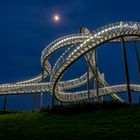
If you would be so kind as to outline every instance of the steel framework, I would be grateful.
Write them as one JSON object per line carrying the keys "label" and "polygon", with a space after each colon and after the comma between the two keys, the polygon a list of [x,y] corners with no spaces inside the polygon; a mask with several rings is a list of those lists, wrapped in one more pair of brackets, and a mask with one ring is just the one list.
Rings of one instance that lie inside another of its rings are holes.
{"label": "steel framework", "polygon": [[[96,48],[105,43],[120,42],[124,48],[124,42],[133,41],[135,42],[140,40],[140,23],[134,22],[124,22],[120,22],[114,23],[100,28],[90,33],[87,28],[83,28],[79,34],[74,34],[62,37],[54,41],[47,46],[43,51],[41,56],[41,60],[42,72],[37,76],[27,80],[14,83],[0,84],[0,95],[28,94],[31,93],[51,93],[57,100],[65,102],[73,102],[77,101],[86,100],[92,98],[96,99],[101,96],[110,95],[115,99],[121,102],[125,102],[115,93],[128,91],[130,97],[130,91],[140,91],[140,85],[130,84],[128,77],[128,72],[127,70],[126,84],[110,86],[104,78],[104,77],[100,72],[97,65],[96,56]],[[85,74],[78,78],[66,81],[61,81],[63,75],[69,67],[71,65],[81,57],[81,56],[85,56],[85,60],[87,61],[88,65],[88,70]],[[67,90],[72,89],[79,87],[88,83],[91,78],[95,79],[97,84],[97,88],[92,90],[88,88],[84,91],[74,92],[67,92]],[[49,57],[55,52],[60,49],[65,47],[67,49],[58,59],[53,66],[49,62]],[[50,82],[43,82],[49,75],[50,77]],[[125,54],[123,47],[123,54]],[[125,62],[126,64],[126,57]]]}

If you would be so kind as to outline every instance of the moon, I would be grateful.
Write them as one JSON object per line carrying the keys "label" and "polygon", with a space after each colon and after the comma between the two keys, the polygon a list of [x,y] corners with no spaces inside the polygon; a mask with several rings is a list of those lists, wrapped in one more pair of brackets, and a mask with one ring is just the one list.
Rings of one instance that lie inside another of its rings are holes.
{"label": "moon", "polygon": [[53,21],[58,22],[60,21],[60,15],[56,14],[53,16]]}

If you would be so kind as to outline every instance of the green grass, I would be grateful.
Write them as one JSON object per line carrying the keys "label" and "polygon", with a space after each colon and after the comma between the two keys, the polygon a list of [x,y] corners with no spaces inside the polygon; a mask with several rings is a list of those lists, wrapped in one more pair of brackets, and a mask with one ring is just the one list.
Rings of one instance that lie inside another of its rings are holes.
{"label": "green grass", "polygon": [[101,139],[106,140],[104,139],[119,140],[140,140],[140,105],[133,105],[131,106],[122,106],[118,108],[108,108],[110,107],[102,108],[103,107],[84,113],[62,113],[34,112],[21,112],[5,114],[0,114],[0,140],[56,140],[79,140],[77,139],[84,140],[96,140]]}

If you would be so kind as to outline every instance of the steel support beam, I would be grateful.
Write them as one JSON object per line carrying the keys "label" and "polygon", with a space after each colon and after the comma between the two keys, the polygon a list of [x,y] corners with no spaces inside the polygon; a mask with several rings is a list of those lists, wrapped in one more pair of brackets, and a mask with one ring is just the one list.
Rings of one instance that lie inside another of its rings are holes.
{"label": "steel support beam", "polygon": [[[87,85],[88,95],[88,99],[90,103],[90,85],[89,72],[89,66],[88,62],[87,63],[86,61],[87,74]],[[87,57],[87,62],[88,60],[88,59]]]}
{"label": "steel support beam", "polygon": [[43,93],[41,93],[40,96],[40,108],[43,109]]}
{"label": "steel support beam", "polygon": [[3,111],[6,111],[7,109],[7,96],[4,96],[4,102]]}
{"label": "steel support beam", "polygon": [[[41,93],[40,96],[40,109],[43,109],[43,93]],[[44,80],[44,68],[43,70],[44,66],[43,65],[42,70],[42,83]]]}
{"label": "steel support beam", "polygon": [[132,101],[131,93],[130,86],[129,72],[128,66],[126,53],[125,42],[123,37],[121,37],[121,41],[122,53],[124,65],[125,73],[126,81],[127,85],[128,97],[128,102],[131,103]]}
{"label": "steel support beam", "polygon": [[[97,75],[98,77],[96,69],[94,72],[94,70],[91,63],[90,64],[90,59],[89,61],[90,57],[89,59],[87,55],[86,54],[86,59],[88,63],[88,65],[90,68],[93,74],[96,78],[94,80],[94,89],[97,85],[97,84],[95,86],[95,83],[96,79],[98,83],[98,79]],[[98,88],[96,92],[98,93],[96,93],[97,97],[97,101],[99,99],[98,96],[99,95]],[[97,66],[97,65],[96,64],[96,66]],[[99,83],[98,85],[99,86]]]}
{"label": "steel support beam", "polygon": [[97,61],[98,61],[97,58],[97,50],[95,48],[94,52],[95,58],[95,65],[96,77],[95,75],[96,83],[96,88],[97,100],[99,100],[99,92],[98,87],[99,89],[98,78],[98,74]]}
{"label": "steel support beam", "polygon": [[135,40],[134,44],[135,42],[134,48],[135,46],[135,50],[137,62],[138,72],[140,76],[140,64],[139,53],[138,48]]}
{"label": "steel support beam", "polygon": [[33,111],[36,111],[36,94],[32,95],[34,96],[33,99]]}

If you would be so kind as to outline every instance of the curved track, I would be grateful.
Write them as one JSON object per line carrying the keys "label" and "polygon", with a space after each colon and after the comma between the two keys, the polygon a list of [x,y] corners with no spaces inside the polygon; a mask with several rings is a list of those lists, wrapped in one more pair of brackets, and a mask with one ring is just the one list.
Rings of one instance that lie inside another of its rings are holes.
{"label": "curved track", "polygon": [[[65,36],[56,40],[50,44],[44,49],[42,53],[41,58],[42,73],[35,77],[31,79],[14,83],[2,84],[0,86],[0,94],[2,95],[9,94],[7,95],[16,94],[41,93],[50,93],[54,95],[58,100],[66,102],[72,102],[77,101],[86,100],[90,98],[96,98],[98,96],[110,95],[114,98],[122,102],[124,101],[115,93],[127,91],[126,85],[121,85],[109,86],[103,77],[96,65],[96,61],[94,52],[96,48],[105,43],[110,42],[108,43],[115,42],[120,42],[120,37],[123,37],[125,41],[139,41],[140,31],[140,23],[132,22],[116,22],[118,23],[111,24],[103,27],[92,32],[89,32],[87,29],[80,33],[81,34],[76,34]],[[97,80],[99,85],[98,95],[96,89],[76,92],[68,92],[67,90],[79,87],[83,85],[87,84],[88,80],[87,79],[87,73],[83,74],[81,77],[74,79],[66,81],[61,81],[62,76],[66,72],[70,65],[71,65],[76,61],[83,56],[85,56],[85,60],[89,63],[90,68],[89,69],[89,80],[92,78]],[[64,47],[67,49],[58,59],[53,66],[49,62],[49,57],[55,52]],[[140,85],[129,84],[131,91],[140,91]],[[46,77],[50,77],[50,82],[43,82]]]}

